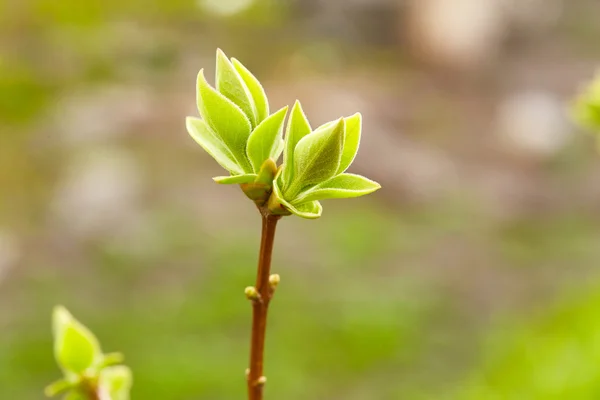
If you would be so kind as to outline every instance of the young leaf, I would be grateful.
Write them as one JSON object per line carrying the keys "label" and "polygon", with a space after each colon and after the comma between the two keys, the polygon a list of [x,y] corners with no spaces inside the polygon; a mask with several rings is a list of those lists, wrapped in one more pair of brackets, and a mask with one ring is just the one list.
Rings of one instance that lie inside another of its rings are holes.
{"label": "young leaf", "polygon": [[110,394],[110,400],[129,400],[130,396],[130,392],[132,385],[132,374],[130,369],[125,366],[113,366],[105,368],[101,371],[99,379],[99,385],[101,389]]}
{"label": "young leaf", "polygon": [[259,171],[264,161],[267,160],[279,145],[282,136],[283,124],[288,108],[286,106],[267,118],[258,125],[250,135],[247,144],[247,155],[252,165],[255,172]]}
{"label": "young leaf", "polygon": [[273,191],[269,201],[269,210],[276,215],[288,215],[291,213],[303,218],[312,219],[320,217],[322,212],[322,205],[317,201],[304,203],[297,206],[290,203],[283,198],[279,187],[278,186],[279,176],[276,176],[273,185]]}
{"label": "young leaf", "polygon": [[216,76],[216,89],[222,94],[237,105],[246,115],[251,122],[253,127],[257,125],[257,112],[252,95],[240,75],[221,49],[217,49]]}
{"label": "young leaf", "polygon": [[223,184],[237,184],[250,183],[254,182],[257,176],[256,174],[242,174],[244,175],[224,176],[214,177],[213,179],[216,183]]}
{"label": "young leaf", "polygon": [[287,191],[284,191],[284,197],[290,201],[305,187],[323,182],[334,176],[339,167],[344,143],[345,125],[343,118],[340,118],[337,123],[329,125],[317,130],[301,139],[298,143],[294,151],[294,177]]}
{"label": "young leaf", "polygon": [[253,172],[246,156],[246,143],[251,131],[251,125],[250,121],[241,109],[231,101],[208,84],[202,70],[198,74],[197,89],[197,101],[200,114],[204,120],[212,129],[229,149],[238,165],[246,172]]}
{"label": "young leaf", "polygon": [[300,102],[296,101],[292,109],[288,123],[285,136],[284,155],[283,161],[284,163],[284,169],[281,178],[284,185],[283,190],[287,189],[294,175],[294,150],[300,140],[311,132],[311,127],[302,109]]}
{"label": "young leaf", "polygon": [[73,382],[70,382],[64,379],[62,379],[54,382],[47,386],[44,390],[44,394],[48,397],[53,397],[59,394],[62,394],[69,390],[73,388],[74,384]]}
{"label": "young leaf", "polygon": [[340,165],[336,174],[340,174],[346,171],[353,161],[359,148],[362,125],[362,117],[360,113],[357,113],[349,117],[345,118],[345,136],[344,145]]}
{"label": "young leaf", "polygon": [[242,168],[238,165],[230,151],[205,122],[199,118],[187,117],[186,120],[186,128],[191,137],[211,156],[226,170],[236,175],[243,174]]}
{"label": "young leaf", "polygon": [[274,160],[270,158],[264,161],[262,165],[254,182],[258,183],[262,183],[272,187],[272,183],[275,177],[278,172],[277,166]]}
{"label": "young leaf", "polygon": [[53,317],[54,349],[56,361],[63,370],[77,374],[81,374],[87,369],[93,366],[102,359],[102,354],[99,343],[93,333],[72,317],[72,315],[63,307],[59,306],[54,308]]}
{"label": "young leaf", "polygon": [[67,394],[63,399],[64,400],[88,400],[88,396],[87,396],[79,391],[80,390],[73,390]]}
{"label": "young leaf", "polygon": [[310,201],[334,198],[348,198],[362,196],[373,192],[377,190],[381,187],[378,183],[368,179],[359,175],[345,173],[336,176],[324,182],[313,187],[309,190],[300,194],[291,204],[299,204]]}
{"label": "young leaf", "polygon": [[283,151],[285,143],[283,139],[280,139],[276,146],[274,146],[274,150],[269,157],[276,161],[278,160],[280,156]]}
{"label": "young leaf", "polygon": [[236,59],[232,57],[231,61],[234,67],[243,80],[252,96],[257,114],[257,124],[263,121],[269,114],[269,106],[267,97],[263,87],[255,76],[240,62]]}

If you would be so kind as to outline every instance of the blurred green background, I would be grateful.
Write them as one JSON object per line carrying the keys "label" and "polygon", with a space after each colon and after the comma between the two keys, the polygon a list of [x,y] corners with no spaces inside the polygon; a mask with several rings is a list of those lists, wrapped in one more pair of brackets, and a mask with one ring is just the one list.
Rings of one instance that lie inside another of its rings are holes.
{"label": "blurred green background", "polygon": [[600,4],[594,0],[164,0],[1,0],[0,5],[0,399],[41,400],[43,386],[60,376],[51,355],[50,314],[54,304],[63,304],[98,335],[106,351],[123,351],[134,373],[133,399],[244,399],[244,372],[248,357],[250,310],[242,289],[253,282],[260,228],[259,215],[236,187],[218,186],[209,179],[222,171],[185,133],[184,116],[196,115],[194,81],[200,67],[212,77],[216,47],[244,62],[263,81],[273,110],[300,98],[313,126],[360,110],[364,116],[363,142],[352,171],[380,181],[384,189],[367,198],[325,202],[323,217],[315,222],[288,217],[278,226],[273,269],[283,277],[270,314],[266,357],[267,399],[325,399],[588,400],[600,399],[600,158],[591,138],[572,128],[566,113],[567,102],[600,64]]}

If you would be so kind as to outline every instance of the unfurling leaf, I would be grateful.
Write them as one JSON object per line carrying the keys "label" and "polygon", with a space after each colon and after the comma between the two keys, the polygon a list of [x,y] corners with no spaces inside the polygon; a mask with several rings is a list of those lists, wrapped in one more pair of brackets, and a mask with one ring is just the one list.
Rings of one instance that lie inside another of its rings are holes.
{"label": "unfurling leaf", "polygon": [[311,127],[302,109],[300,102],[296,101],[292,109],[288,123],[285,136],[284,153],[284,169],[282,175],[283,187],[284,191],[288,186],[292,179],[294,174],[294,151],[299,141],[311,132]]}
{"label": "unfurling leaf", "polygon": [[114,366],[105,368],[101,371],[98,384],[99,384],[100,390],[109,393],[111,400],[129,400],[130,396],[130,392],[132,385],[132,374],[130,369],[125,366]]}
{"label": "unfurling leaf", "polygon": [[288,107],[286,106],[268,117],[259,124],[250,135],[247,145],[247,154],[255,172],[259,171],[264,161],[271,157],[272,155],[280,145],[283,129],[283,124],[287,111]]}
{"label": "unfurling leaf", "polygon": [[257,111],[251,94],[243,79],[223,52],[219,48],[217,51],[216,74],[216,79],[215,86],[218,91],[238,106],[246,115],[254,128],[257,124]]}
{"label": "unfurling leaf", "polygon": [[256,77],[240,62],[237,59],[233,58],[231,60],[234,67],[243,80],[252,96],[257,114],[257,124],[263,121],[269,114],[269,105],[267,97],[262,86]]}
{"label": "unfurling leaf", "polygon": [[186,128],[191,137],[210,155],[225,169],[235,175],[243,174],[243,170],[238,164],[229,150],[222,141],[203,120],[191,117],[186,117]]}
{"label": "unfurling leaf", "polygon": [[292,199],[304,188],[308,186],[320,183],[334,176],[339,168],[344,143],[345,127],[344,121],[341,117],[336,123],[325,126],[303,137],[298,143],[294,151],[294,176],[287,190],[283,193],[286,198]]}
{"label": "unfurling leaf", "polygon": [[197,100],[199,112],[203,119],[212,129],[229,149],[238,165],[242,168],[244,172],[251,173],[252,169],[246,157],[246,144],[252,128],[250,121],[241,109],[234,103],[216,90],[207,83],[202,70],[198,73],[197,89]]}
{"label": "unfurling leaf", "polygon": [[292,204],[299,204],[310,201],[337,198],[349,198],[362,196],[373,192],[380,188],[379,184],[362,176],[353,174],[344,173],[336,176],[324,182],[313,187],[300,195],[292,201]]}
{"label": "unfurling leaf", "polygon": [[59,306],[54,308],[53,317],[54,349],[57,362],[63,370],[76,374],[80,374],[89,368],[96,366],[102,359],[102,354],[99,343],[92,332],[72,317],[72,315],[63,307]]}

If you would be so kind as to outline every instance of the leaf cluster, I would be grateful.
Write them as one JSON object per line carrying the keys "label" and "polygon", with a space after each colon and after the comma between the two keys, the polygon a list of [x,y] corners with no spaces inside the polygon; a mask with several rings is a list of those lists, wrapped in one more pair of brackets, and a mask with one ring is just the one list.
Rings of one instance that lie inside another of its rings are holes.
{"label": "leaf cluster", "polygon": [[[362,120],[360,113],[329,122],[313,130],[298,100],[293,106],[285,128],[285,139],[283,133],[288,107],[284,107],[271,114],[267,97],[262,86],[256,77],[235,58],[229,59],[221,50],[217,50],[216,74],[214,87],[207,82],[201,69],[197,81],[197,105],[201,118],[188,117],[186,121],[187,130],[193,139],[205,149],[231,175],[212,178],[219,184],[239,184],[246,195],[260,207],[268,208],[270,213],[282,215],[294,214],[306,218],[319,218],[322,208],[319,199],[359,197],[381,188],[379,184],[364,177],[346,172],[356,155],[361,138]],[[278,167],[276,163],[283,152],[283,164]]]}

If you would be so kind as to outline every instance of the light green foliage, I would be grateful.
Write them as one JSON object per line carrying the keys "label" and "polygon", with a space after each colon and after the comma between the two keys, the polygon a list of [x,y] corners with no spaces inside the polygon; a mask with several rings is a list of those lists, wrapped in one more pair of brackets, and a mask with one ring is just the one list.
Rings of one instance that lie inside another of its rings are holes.
{"label": "light green foliage", "polygon": [[284,120],[287,113],[288,106],[286,106],[262,121],[254,130],[248,139],[247,148],[247,153],[254,170],[257,171],[261,168],[262,164],[266,159],[271,158],[275,160],[279,157],[278,151],[281,147]]}
{"label": "light green foliage", "polygon": [[284,151],[284,163],[282,180],[289,183],[292,179],[294,174],[293,164],[294,166],[294,150],[300,139],[309,134],[312,130],[308,120],[303,111],[300,102],[296,101],[293,107],[290,118],[288,122],[286,133]]}
{"label": "light green foliage", "polygon": [[269,204],[273,212],[278,213],[282,208],[303,218],[318,218],[321,214],[322,208],[318,200],[334,198],[350,198],[369,194],[380,188],[379,184],[362,176],[344,173],[355,158],[360,142],[362,120],[360,114],[327,123],[310,133],[310,125],[303,113],[300,103],[296,102],[292,111],[292,115],[288,123],[284,156],[284,165],[282,173],[278,175],[273,188],[274,197]]}
{"label": "light green foliage", "polygon": [[76,374],[82,374],[88,369],[96,366],[102,358],[102,353],[97,339],[87,328],[74,319],[68,311],[63,307],[58,307],[54,308],[53,317],[54,351],[57,362],[63,371]]}
{"label": "light green foliage", "polygon": [[596,76],[596,77],[583,91],[576,100],[573,106],[572,113],[574,120],[583,127],[596,133],[600,134],[600,71]]}
{"label": "light green foliage", "polygon": [[377,183],[359,175],[343,173],[319,184],[304,192],[296,200],[296,202],[303,202],[333,198],[347,198],[356,197],[371,193],[378,185]]}
{"label": "light green foliage", "polygon": [[78,321],[62,306],[56,306],[53,312],[53,323],[54,351],[56,360],[64,374],[64,378],[53,383],[46,387],[45,394],[50,397],[66,393],[65,399],[86,399],[86,395],[90,390],[111,393],[111,400],[128,400],[132,380],[131,373],[126,366],[112,366],[123,361],[123,356],[119,353],[103,354],[98,340],[92,332]]}
{"label": "light green foliage", "polygon": [[207,83],[202,70],[201,70],[198,76],[197,91],[198,89],[197,99],[198,107],[200,114],[204,120],[229,149],[235,160],[244,172],[252,172],[251,168],[246,155],[246,143],[251,132],[252,127],[249,119],[237,105],[213,88]]}
{"label": "light green foliage", "polygon": [[294,176],[293,180],[289,182],[285,182],[283,193],[284,197],[289,198],[293,198],[304,188],[327,180],[334,176],[340,165],[341,157],[344,145],[345,124],[343,119],[339,119],[336,124],[329,124],[316,130],[299,141],[294,150]]}
{"label": "light green foliage", "polygon": [[[221,50],[217,50],[216,89],[209,85],[201,69],[197,83],[197,104],[202,119],[188,117],[186,123],[189,134],[224,168],[231,173],[231,177],[221,176],[213,178],[215,182],[222,184],[239,184],[246,195],[260,207],[267,203],[271,213],[282,215],[294,214],[306,218],[318,218],[322,212],[320,199],[358,197],[372,192],[380,188],[380,184],[360,176],[344,173],[354,160],[360,143],[362,120],[359,113],[324,124],[313,131],[298,101],[293,106],[286,130],[285,140],[282,139],[284,122],[289,107],[284,107],[269,116],[269,104],[262,85],[240,62],[234,59],[229,60]],[[283,164],[279,169],[275,163],[283,151],[284,155]]]}
{"label": "light green foliage", "polygon": [[257,112],[255,103],[249,89],[243,79],[223,52],[218,48],[217,53],[216,80],[216,90],[233,102],[245,113],[246,117],[250,120],[252,127],[256,127],[257,123]]}

